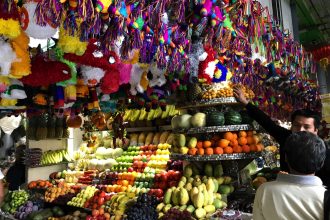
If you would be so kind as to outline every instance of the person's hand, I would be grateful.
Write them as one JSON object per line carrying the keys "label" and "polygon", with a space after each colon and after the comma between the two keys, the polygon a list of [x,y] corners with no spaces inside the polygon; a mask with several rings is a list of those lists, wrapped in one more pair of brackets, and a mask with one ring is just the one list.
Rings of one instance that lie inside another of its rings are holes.
{"label": "person's hand", "polygon": [[233,92],[234,96],[238,102],[243,103],[241,104],[247,105],[249,102],[246,98],[242,89],[240,86],[236,86],[233,88]]}

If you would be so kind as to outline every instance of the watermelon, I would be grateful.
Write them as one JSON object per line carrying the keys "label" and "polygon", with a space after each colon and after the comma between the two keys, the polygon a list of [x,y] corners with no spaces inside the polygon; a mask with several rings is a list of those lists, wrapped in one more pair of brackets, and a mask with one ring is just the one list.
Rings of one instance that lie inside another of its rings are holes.
{"label": "watermelon", "polygon": [[239,112],[232,110],[231,110],[225,113],[225,119],[226,125],[237,125],[242,123],[242,118]]}
{"label": "watermelon", "polygon": [[223,113],[221,112],[215,111],[217,112],[212,112],[207,115],[206,124],[208,126],[221,126],[225,124],[225,118]]}

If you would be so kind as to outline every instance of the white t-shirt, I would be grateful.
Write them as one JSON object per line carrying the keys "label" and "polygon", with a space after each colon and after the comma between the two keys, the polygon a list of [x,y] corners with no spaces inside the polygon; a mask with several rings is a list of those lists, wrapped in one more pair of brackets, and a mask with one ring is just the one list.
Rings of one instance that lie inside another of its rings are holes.
{"label": "white t-shirt", "polygon": [[323,208],[325,187],[324,189],[321,179],[315,176],[305,176],[286,174],[278,174],[276,181],[264,183],[257,190],[254,202],[253,211],[253,220],[318,220],[323,219],[324,208]]}
{"label": "white t-shirt", "polygon": [[0,179],[1,181],[4,177],[3,173],[2,173],[0,169]]}

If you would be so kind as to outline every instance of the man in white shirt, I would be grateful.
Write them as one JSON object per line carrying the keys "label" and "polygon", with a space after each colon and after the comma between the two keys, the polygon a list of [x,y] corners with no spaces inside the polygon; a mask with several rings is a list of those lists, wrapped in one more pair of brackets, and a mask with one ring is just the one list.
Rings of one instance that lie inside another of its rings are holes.
{"label": "man in white shirt", "polygon": [[253,209],[253,219],[256,220],[306,220],[319,220],[323,219],[324,208],[323,207],[325,189],[320,178],[313,174],[322,167],[326,156],[326,148],[324,142],[318,137],[310,132],[303,131],[291,134],[287,139],[285,143],[285,152],[286,160],[289,166],[290,174],[278,174],[276,181],[265,183],[260,186],[256,193]]}

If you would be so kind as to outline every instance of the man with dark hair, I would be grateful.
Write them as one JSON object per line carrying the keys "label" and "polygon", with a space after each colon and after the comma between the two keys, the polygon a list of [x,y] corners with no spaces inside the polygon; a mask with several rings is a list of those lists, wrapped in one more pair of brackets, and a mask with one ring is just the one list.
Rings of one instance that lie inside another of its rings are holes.
{"label": "man with dark hair", "polygon": [[277,177],[276,181],[264,183],[257,189],[253,207],[253,220],[264,220],[262,219],[273,220],[283,219],[294,220],[298,219],[319,220],[324,219],[324,195],[325,189],[321,179],[315,176],[315,172],[319,170],[323,165],[325,158],[326,147],[322,139],[310,132],[306,131],[292,133],[287,139],[285,143],[285,158],[289,167],[289,174],[285,174],[279,173]]}
{"label": "man with dark hair", "polygon": [[[270,135],[274,137],[276,141],[280,144],[280,166],[282,171],[289,171],[289,167],[285,160],[284,151],[284,144],[288,136],[294,132],[303,131],[307,131],[317,135],[320,124],[320,116],[315,112],[307,109],[303,109],[295,111],[291,116],[291,121],[292,125],[290,130],[282,127],[277,124],[266,114],[254,105],[247,100],[241,88],[236,86],[234,89],[234,95],[238,102],[242,103],[245,107],[250,117],[251,117],[261,125]],[[330,186],[330,149],[327,149],[326,155],[327,155],[324,165],[321,170],[320,170],[315,174],[320,177],[326,186]]]}

